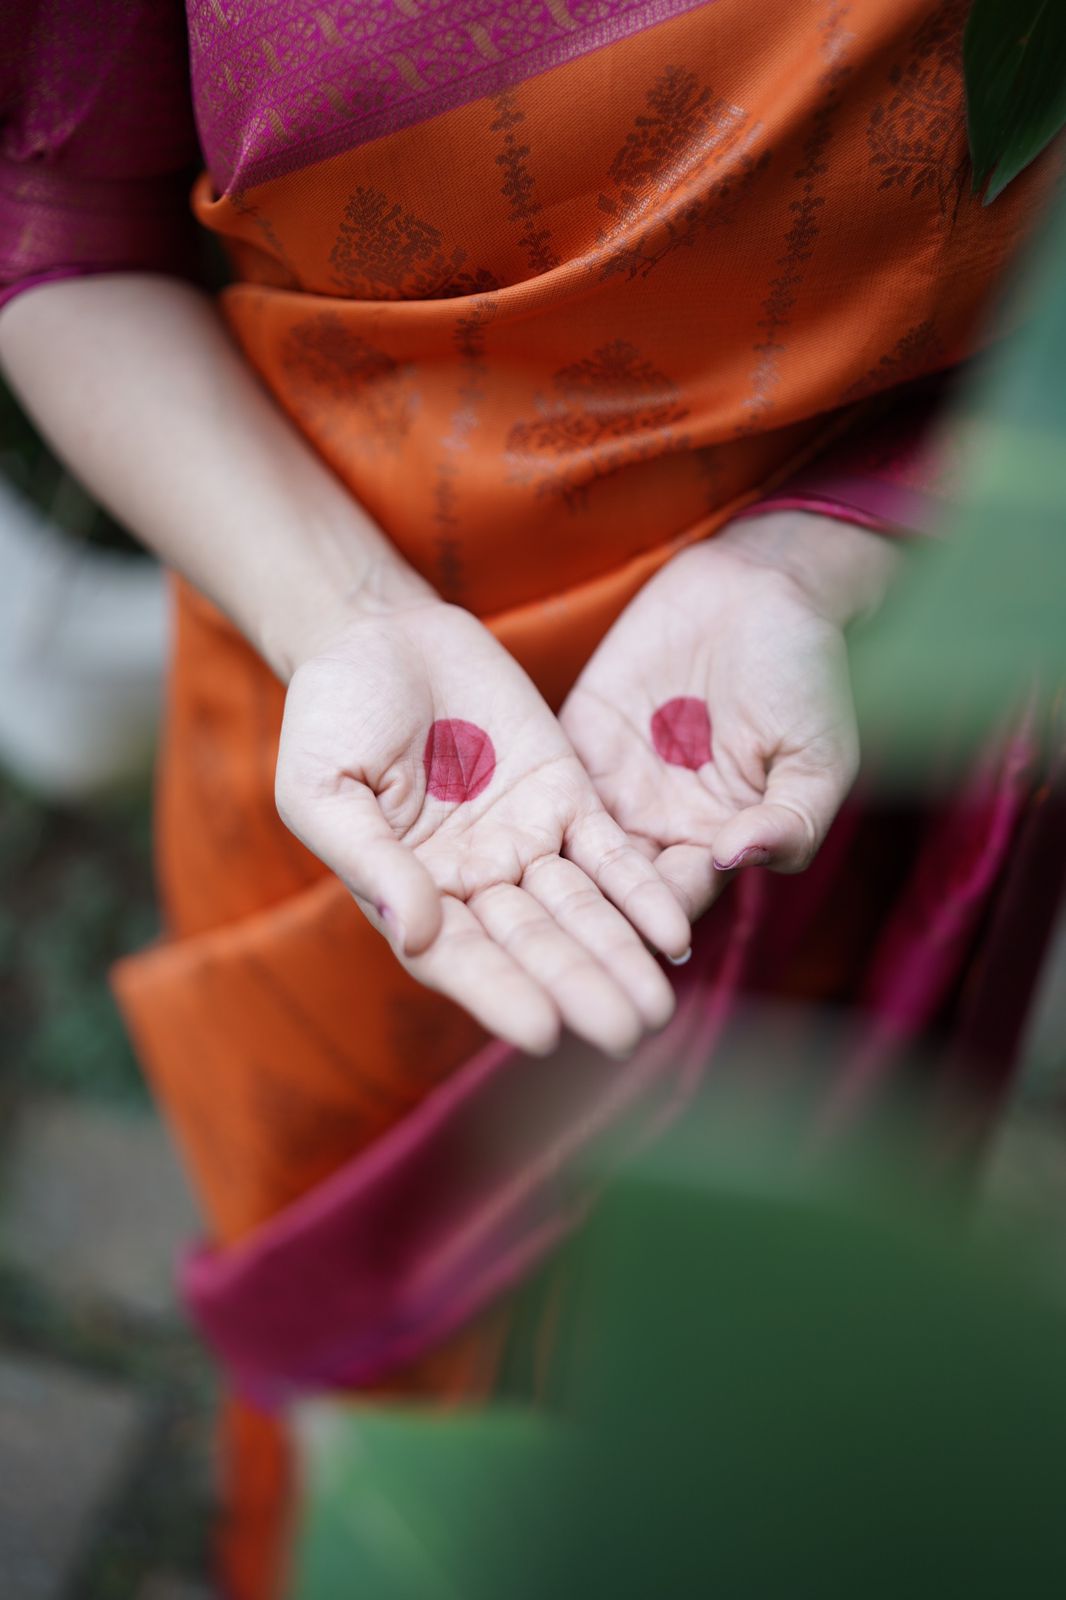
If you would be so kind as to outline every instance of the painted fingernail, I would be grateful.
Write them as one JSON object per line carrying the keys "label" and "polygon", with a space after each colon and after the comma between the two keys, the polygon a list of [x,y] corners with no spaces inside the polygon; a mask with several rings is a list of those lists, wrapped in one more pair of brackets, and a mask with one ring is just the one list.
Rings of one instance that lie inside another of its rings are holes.
{"label": "painted fingernail", "polygon": [[383,904],[377,907],[378,913],[386,928],[391,939],[398,950],[402,951],[405,947],[406,930],[403,922],[389,906]]}
{"label": "painted fingernail", "polygon": [[769,864],[771,857],[771,851],[761,846],[749,846],[737,854],[734,858],[727,862],[722,862],[717,859],[713,860],[715,869],[722,872],[735,870],[747,866],[761,866]]}
{"label": "painted fingernail", "polygon": [[692,952],[691,947],[678,957],[666,956],[669,963],[674,966],[680,966],[686,964],[691,958]]}

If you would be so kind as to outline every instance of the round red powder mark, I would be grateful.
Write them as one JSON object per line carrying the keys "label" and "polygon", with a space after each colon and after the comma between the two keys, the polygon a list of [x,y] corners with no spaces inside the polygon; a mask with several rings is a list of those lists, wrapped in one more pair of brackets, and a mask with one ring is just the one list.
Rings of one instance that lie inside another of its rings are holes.
{"label": "round red powder mark", "polygon": [[661,705],[654,713],[651,720],[651,735],[655,750],[665,762],[695,770],[711,760],[711,724],[706,704],[697,697],[686,696],[672,699]]}
{"label": "round red powder mark", "polygon": [[462,719],[444,719],[433,722],[427,736],[423,758],[429,795],[437,799],[457,803],[472,800],[484,790],[494,774],[496,763],[494,747],[488,734],[478,726]]}

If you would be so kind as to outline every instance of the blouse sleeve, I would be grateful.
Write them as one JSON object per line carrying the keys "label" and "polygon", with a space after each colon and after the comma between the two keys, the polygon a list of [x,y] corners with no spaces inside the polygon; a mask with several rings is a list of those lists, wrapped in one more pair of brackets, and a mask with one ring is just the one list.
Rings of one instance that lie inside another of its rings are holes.
{"label": "blouse sleeve", "polygon": [[959,493],[957,452],[943,421],[958,374],[954,373],[907,386],[890,395],[874,420],[868,417],[827,451],[741,514],[748,517],[775,510],[798,509],[847,520],[886,534],[935,535]]}
{"label": "blouse sleeve", "polygon": [[199,159],[190,95],[184,12],[179,0],[23,0],[0,6],[0,305],[32,285],[52,279],[119,270],[153,270],[184,275],[196,270],[196,233],[187,193]]}

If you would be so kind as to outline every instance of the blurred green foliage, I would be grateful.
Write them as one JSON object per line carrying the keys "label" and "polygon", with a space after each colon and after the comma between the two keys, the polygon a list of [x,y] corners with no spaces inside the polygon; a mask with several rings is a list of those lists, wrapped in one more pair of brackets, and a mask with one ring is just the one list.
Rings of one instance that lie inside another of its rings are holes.
{"label": "blurred green foliage", "polygon": [[105,980],[111,960],[146,943],[158,930],[151,879],[150,818],[146,795],[137,794],[74,812],[46,806],[8,780],[0,778],[0,1087],[8,1091],[24,1087],[71,1090],[117,1099],[143,1100],[147,1092]]}
{"label": "blurred green foliage", "polygon": [[876,1182],[810,1153],[799,1127],[782,1119],[775,1137],[753,1137],[717,1096],[615,1185],[563,1265],[571,1310],[559,1334],[554,1421],[504,1410],[475,1418],[336,1407],[308,1430],[309,1508],[289,1600],[330,1600],[358,1590],[381,1600],[536,1600],[548,1595],[627,1600],[710,1594],[732,1600],[894,1600],[910,1594],[983,1600],[1058,1594],[1063,1539],[1058,1470],[1066,1445],[1065,1302],[1011,1250],[975,1239],[948,1191],[913,1193],[904,1165],[881,1167]]}
{"label": "blurred green foliage", "polygon": [[38,433],[4,382],[0,377],[0,473],[26,498],[46,513],[51,521],[72,536],[106,548],[120,549],[127,553],[142,553],[141,548],[109,514],[95,502],[68,472]]}
{"label": "blurred green foliage", "polygon": [[969,137],[976,190],[986,189],[984,202],[989,205],[1017,175],[1041,153],[1066,122],[1066,9],[1060,0],[973,0],[965,34],[964,51]]}
{"label": "blurred green foliage", "polygon": [[[384,1600],[488,1600],[487,1574],[493,1567],[492,1554],[503,1548],[525,1551],[529,1529],[523,1508],[539,1493],[554,1463],[557,1440],[554,1425],[525,1411],[497,1409],[450,1418],[417,1412],[361,1409],[357,1414],[337,1406],[323,1407],[305,1421],[308,1520],[303,1528],[298,1573],[292,1588],[292,1600],[337,1600],[356,1592]],[[509,1582],[492,1597],[510,1594]]]}
{"label": "blurred green foliage", "polygon": [[862,726],[886,743],[905,772],[910,757],[937,747],[947,726],[980,738],[1031,697],[1037,686],[1052,694],[1066,682],[1066,332],[1066,204],[1063,200],[1046,224],[1029,271],[1016,288],[1010,319],[1016,330],[983,360],[958,413],[950,419],[960,502],[947,519],[943,537],[913,549],[893,599],[854,651],[854,663]]}
{"label": "blurred green foliage", "polygon": [[[157,923],[152,886],[149,797],[144,793],[121,796],[110,802],[67,809],[51,806],[0,774],[0,1093],[26,1088],[69,1090],[101,1097],[144,1102],[147,1094],[127,1036],[106,983],[106,967],[119,955],[138,948],[156,933]],[[69,476],[5,386],[0,381],[0,472],[70,535],[109,548],[138,549],[120,527]]]}

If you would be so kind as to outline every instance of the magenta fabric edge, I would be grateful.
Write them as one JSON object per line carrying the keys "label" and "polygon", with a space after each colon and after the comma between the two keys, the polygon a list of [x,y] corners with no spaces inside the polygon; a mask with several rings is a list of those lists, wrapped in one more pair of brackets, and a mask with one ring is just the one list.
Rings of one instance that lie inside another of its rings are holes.
{"label": "magenta fabric edge", "polygon": [[[269,1405],[311,1388],[373,1383],[432,1348],[538,1261],[546,1249],[568,1231],[572,1221],[555,1210],[529,1222],[536,1195],[519,1195],[517,1205],[497,1206],[488,1244],[460,1257],[461,1273],[446,1274],[430,1293],[410,1295],[391,1284],[392,1299],[407,1302],[382,1322],[325,1346],[321,1331],[314,1340],[316,1350],[295,1367],[279,1354],[270,1330],[256,1335],[253,1355],[241,1325],[244,1312],[255,1310],[247,1297],[248,1282],[293,1248],[304,1253],[320,1229],[329,1230],[367,1194],[425,1151],[453,1116],[463,1119],[485,1086],[522,1060],[518,1051],[497,1042],[487,1046],[376,1143],[242,1241],[221,1251],[201,1244],[186,1252],[178,1273],[182,1300],[211,1347],[227,1362],[242,1391]],[[539,1189],[537,1178],[519,1187]],[[326,1319],[315,1318],[320,1331]]]}
{"label": "magenta fabric edge", "polygon": [[[438,1086],[412,1111],[358,1157],[365,1184],[394,1166],[397,1160],[423,1143],[427,1129],[443,1124],[452,1110],[460,1107],[483,1082],[523,1059],[519,1050],[493,1040]],[[350,1184],[350,1166],[343,1167],[289,1205],[265,1226],[276,1246],[330,1212],[336,1199],[345,1193]],[[237,1274],[246,1260],[260,1254],[259,1231],[254,1235],[238,1241],[221,1252],[200,1251],[205,1260],[207,1252],[219,1272]]]}
{"label": "magenta fabric edge", "polygon": [[[436,89],[351,120],[312,141],[302,140],[297,147],[252,161],[244,171],[240,159],[212,174],[219,198],[280,178],[454,109],[492,95],[625,38],[633,36],[684,13],[715,4],[719,0],[650,0],[638,19],[630,16],[603,22],[501,62],[487,63],[481,71],[461,76]],[[203,149],[211,148],[211,126],[200,129]]]}
{"label": "magenta fabric edge", "polygon": [[575,1207],[572,1214],[555,1213],[486,1261],[485,1268],[454,1293],[443,1293],[419,1308],[421,1314],[407,1324],[352,1337],[341,1350],[333,1350],[299,1370],[267,1372],[262,1366],[249,1367],[235,1350],[228,1357],[223,1343],[202,1316],[196,1316],[200,1331],[209,1340],[216,1354],[226,1358],[229,1376],[240,1395],[261,1410],[276,1411],[301,1396],[324,1391],[374,1388],[387,1382],[397,1371],[422,1359],[460,1331],[497,1298],[518,1285],[538,1267],[555,1245],[561,1244],[579,1223],[585,1208]]}
{"label": "magenta fabric edge", "polygon": [[[554,1113],[551,1128],[527,1141],[519,1185],[510,1182],[509,1158],[482,1182],[463,1185],[459,1205],[448,1208],[449,1162],[417,1163],[418,1147],[433,1129],[455,1111],[468,1114],[472,1088],[498,1077],[516,1053],[494,1044],[477,1055],[397,1129],[346,1168],[247,1240],[225,1251],[194,1253],[185,1263],[183,1282],[188,1309],[242,1391],[261,1406],[276,1407],[306,1391],[376,1384],[450,1335],[532,1267],[580,1219],[588,1190],[552,1181],[588,1149],[587,1128],[576,1140]],[[741,905],[679,976],[678,1038],[669,1040],[667,1073],[652,1065],[637,1076],[640,1096],[621,1108],[640,1117],[638,1143],[654,1136],[684,1108],[703,1075],[720,1027],[742,990],[746,962],[767,957],[753,936],[765,920],[766,873],[755,871],[742,875],[735,889]],[[971,845],[957,861],[953,834],[942,849],[947,816],[925,840],[921,857],[934,868],[933,892],[947,901],[939,916],[960,914],[960,894],[953,877],[963,865],[962,911],[973,916],[989,883],[988,837],[978,851],[984,871],[973,879]],[[420,1216],[434,1211],[433,1196],[444,1197],[443,1226],[408,1230],[401,1258],[394,1266],[376,1242],[389,1239],[389,1218],[414,1198]],[[1001,829],[1002,782],[1015,789],[1025,748],[1015,741],[994,741],[1000,792],[990,796]],[[414,1188],[408,1172],[375,1196],[365,1171],[387,1176],[396,1163],[414,1156]],[[586,1104],[594,1131],[604,1126],[600,1102],[611,1083],[593,1080]],[[893,1003],[869,993],[864,1004],[875,1039]],[[988,770],[982,762],[963,788],[967,803],[987,792]],[[896,986],[907,977],[907,948],[888,976]],[[838,1100],[831,1108],[835,1118],[846,1112]],[[446,1157],[466,1148],[452,1141]],[[1003,859],[1001,836],[993,853]]]}
{"label": "magenta fabric edge", "polygon": [[0,309],[13,301],[26,291],[45,284],[76,278],[103,274],[123,269],[110,266],[79,266],[59,267],[33,274],[0,287]]}
{"label": "magenta fabric edge", "polygon": [[[372,1331],[361,1341],[349,1338],[322,1352],[315,1368],[287,1374],[285,1383],[272,1382],[266,1387],[252,1375],[245,1392],[270,1397],[272,1406],[312,1387],[366,1387],[382,1382],[401,1367],[426,1355],[536,1268],[554,1246],[564,1241],[588,1214],[598,1185],[587,1184],[581,1194],[539,1216],[533,1208],[543,1199],[544,1170],[534,1174],[526,1199],[506,1233],[491,1235],[476,1259],[460,1258],[461,1272],[420,1302],[408,1326]],[[699,1015],[700,986],[693,981],[675,1016],[679,1029],[693,1023],[687,1043],[673,1047],[660,1036],[647,1044],[651,1066],[623,1099],[622,1116],[659,1086],[667,1092],[661,1106],[646,1106],[647,1116],[628,1144],[638,1150],[678,1118],[698,1087],[716,1038],[736,996],[735,983],[754,929],[751,915],[739,917],[719,981],[714,985],[704,1017]],[[757,874],[746,879],[747,901],[758,901]],[[605,1131],[601,1121],[592,1131],[592,1138]],[[608,1126],[619,1107],[608,1113]]]}
{"label": "magenta fabric edge", "polygon": [[220,1341],[211,1309],[238,1289],[247,1272],[298,1243],[303,1233],[333,1219],[337,1206],[348,1202],[357,1167],[359,1188],[367,1189],[420,1151],[455,1111],[463,1108],[489,1079],[521,1059],[518,1051],[495,1040],[488,1044],[373,1145],[243,1239],[222,1249],[200,1242],[186,1251],[179,1268],[179,1288],[184,1304],[210,1343],[225,1356],[225,1336]]}
{"label": "magenta fabric edge", "polygon": [[882,533],[912,533],[935,537],[942,528],[947,508],[944,503],[929,495],[872,477],[832,477],[808,491],[798,484],[753,503],[736,514],[737,520],[779,510],[802,510],[856,523]]}
{"label": "magenta fabric edge", "polygon": [[[862,1001],[871,1020],[865,1039],[848,1060],[840,1082],[824,1113],[823,1126],[834,1130],[857,1118],[863,1105],[891,1067],[894,1052],[928,1020],[943,969],[950,969],[961,944],[971,938],[989,893],[1003,871],[1038,765],[1040,751],[1031,706],[996,747],[996,769],[977,775],[928,840],[915,872],[912,893],[885,931]],[[977,804],[984,808],[984,824],[978,844],[968,852],[963,876],[946,890],[936,882],[945,853],[945,840],[960,836],[959,817]],[[923,938],[913,937],[915,898],[924,893]]]}
{"label": "magenta fabric edge", "polygon": [[80,278],[131,274],[197,284],[194,274],[181,271],[176,267],[172,270],[156,265],[149,265],[131,260],[124,263],[117,262],[75,265],[57,268],[31,275],[0,286],[0,310],[18,298],[25,292],[52,282],[60,282]]}
{"label": "magenta fabric edge", "polygon": [[848,521],[880,533],[892,534],[901,531],[895,524],[888,524],[872,514],[837,500],[799,494],[791,495],[774,495],[754,504],[738,514],[734,520],[743,520],[774,511],[793,510],[815,513],[838,520]]}
{"label": "magenta fabric edge", "polygon": [[[570,1232],[587,1207],[587,1190],[559,1189],[560,1179],[604,1136],[623,1124],[626,1148],[638,1147],[677,1116],[698,1086],[715,1039],[735,999],[757,920],[750,915],[709,928],[702,954],[717,963],[725,930],[732,930],[724,961],[709,991],[690,966],[677,980],[681,991],[674,1023],[650,1042],[623,1074],[595,1084],[575,1129],[568,1105],[564,1132],[537,1133],[513,1182],[490,1175],[464,1196],[456,1213],[444,1205],[445,1231],[394,1268],[383,1270],[367,1247],[366,1208],[369,1201],[372,1231],[409,1195],[413,1171],[420,1210],[433,1209],[423,1183],[448,1185],[448,1173],[418,1165],[439,1135],[447,1157],[450,1119],[477,1119],[478,1095],[520,1058],[510,1047],[492,1043],[372,1147],[245,1240],[220,1251],[201,1246],[187,1253],[180,1272],[181,1293],[190,1314],[243,1393],[268,1408],[316,1388],[371,1385],[434,1347],[535,1266],[551,1246]],[[269,1317],[278,1292],[300,1296],[295,1315]],[[740,906],[760,893],[753,874],[737,896]]]}

